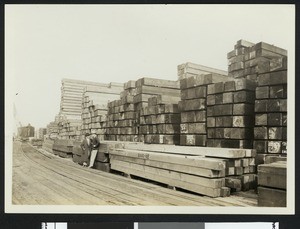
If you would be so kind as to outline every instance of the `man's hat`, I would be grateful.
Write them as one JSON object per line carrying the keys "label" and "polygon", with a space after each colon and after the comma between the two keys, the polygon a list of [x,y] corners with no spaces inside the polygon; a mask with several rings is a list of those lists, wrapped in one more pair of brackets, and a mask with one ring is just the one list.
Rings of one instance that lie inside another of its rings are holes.
{"label": "man's hat", "polygon": [[90,135],[89,133],[85,133],[85,135],[86,137]]}

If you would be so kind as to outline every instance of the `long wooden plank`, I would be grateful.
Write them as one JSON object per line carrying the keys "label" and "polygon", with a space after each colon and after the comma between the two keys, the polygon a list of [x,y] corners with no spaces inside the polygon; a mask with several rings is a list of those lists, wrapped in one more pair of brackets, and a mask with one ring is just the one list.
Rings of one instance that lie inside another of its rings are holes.
{"label": "long wooden plank", "polygon": [[223,70],[213,68],[205,66],[202,65],[189,62],[187,62],[187,63],[179,65],[178,68],[178,70],[182,69],[186,67],[202,70],[209,73],[214,73],[224,75],[228,75],[228,72]]}
{"label": "long wooden plank", "polygon": [[225,163],[223,160],[196,156],[188,156],[171,154],[159,153],[143,151],[136,150],[116,149],[114,150],[109,150],[109,154],[130,157],[145,159],[149,160],[167,162],[176,164],[185,165],[216,170],[224,170],[225,168]]}
{"label": "long wooden plank", "polygon": [[198,184],[205,187],[214,188],[220,188],[224,186],[225,186],[225,178],[209,178],[197,176],[192,175],[164,169],[157,168],[145,165],[142,165],[128,162],[116,160],[111,161],[112,166],[113,165],[119,165],[124,167],[128,167],[134,169],[144,171],[155,174],[159,176],[162,176],[167,177],[171,179],[178,180],[194,184]]}
{"label": "long wooden plank", "polygon": [[163,89],[160,87],[147,86],[143,85],[143,86],[137,88],[137,94],[149,94],[158,95],[162,94],[163,95],[176,96],[180,96],[180,91],[179,89],[163,88]]}
{"label": "long wooden plank", "polygon": [[125,167],[118,165],[111,165],[111,168],[118,171],[122,171],[126,173],[134,175],[148,179],[156,181],[167,184],[171,186],[178,187],[191,191],[212,197],[219,197],[221,194],[221,188],[212,188],[204,187],[199,185],[186,182],[178,180],[170,179],[169,177],[159,176],[156,174],[151,173],[147,171],[142,170],[138,170],[127,167]]}
{"label": "long wooden plank", "polygon": [[170,170],[184,173],[196,175],[211,178],[217,178],[224,177],[225,175],[225,171],[223,170],[214,170],[197,167],[185,165],[176,164],[168,162],[158,161],[129,157],[122,156],[116,155],[110,155],[110,159],[112,163],[116,160],[121,161],[129,162],[153,167]]}
{"label": "long wooden plank", "polygon": [[205,156],[213,157],[228,158],[242,158],[246,156],[247,155],[255,156],[256,152],[255,150],[249,149],[238,149],[224,148],[202,147],[191,147],[183,146],[165,145],[153,144],[149,145],[145,144],[127,143],[120,143],[115,145],[118,148],[129,149],[145,151],[159,152],[163,153],[192,155]]}
{"label": "long wooden plank", "polygon": [[148,77],[144,77],[139,79],[136,81],[136,87],[141,87],[143,85],[158,87],[167,88],[172,88],[179,89],[179,81],[174,81],[162,79],[152,78]]}

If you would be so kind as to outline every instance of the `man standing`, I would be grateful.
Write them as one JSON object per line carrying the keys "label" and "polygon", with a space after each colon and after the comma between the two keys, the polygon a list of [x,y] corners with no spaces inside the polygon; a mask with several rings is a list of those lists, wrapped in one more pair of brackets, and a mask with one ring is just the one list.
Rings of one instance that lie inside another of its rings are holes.
{"label": "man standing", "polygon": [[83,140],[81,144],[81,148],[83,151],[83,156],[82,154],[83,162],[83,166],[86,167],[88,163],[91,152],[91,142],[89,136],[89,135],[87,132],[85,135],[85,139]]}
{"label": "man standing", "polygon": [[91,154],[89,168],[92,168],[94,164],[96,156],[97,156],[98,150],[100,145],[100,141],[96,134],[92,134],[91,141]]}

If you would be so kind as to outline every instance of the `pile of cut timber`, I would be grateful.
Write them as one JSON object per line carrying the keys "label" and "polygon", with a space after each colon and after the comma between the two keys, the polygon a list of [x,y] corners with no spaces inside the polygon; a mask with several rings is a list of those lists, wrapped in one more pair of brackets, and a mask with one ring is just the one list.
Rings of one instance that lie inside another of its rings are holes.
{"label": "pile of cut timber", "polygon": [[52,149],[53,149],[54,140],[48,139],[44,139],[44,141],[42,147],[43,149],[50,153],[53,153]]}
{"label": "pile of cut timber", "polygon": [[254,144],[254,147],[260,156],[259,163],[263,163],[266,154],[277,154],[286,153],[287,141],[287,58],[281,58],[282,66],[279,68],[275,67],[274,69],[272,64],[266,65],[268,70],[262,71],[258,76],[258,86],[256,89],[255,112]]}
{"label": "pile of cut timber", "polygon": [[287,55],[287,51],[281,48],[262,42],[256,44],[243,40],[239,40],[234,47],[234,50],[233,50],[227,54],[228,64],[228,75],[237,78],[246,78],[251,80],[257,82],[257,77],[259,73],[266,72],[273,69],[273,70],[282,68],[285,64],[283,60]]}
{"label": "pile of cut timber", "polygon": [[51,138],[55,138],[58,137],[59,131],[59,125],[58,127],[59,119],[59,115],[57,115],[56,114],[55,119],[54,121],[49,123],[46,128],[47,128],[47,129],[46,133],[47,137],[51,136]]}
{"label": "pile of cut timber", "polygon": [[268,164],[262,164],[258,166],[258,206],[271,207],[286,207],[286,197],[287,199],[286,192],[287,182],[286,165],[286,161],[279,160]]}
{"label": "pile of cut timber", "polygon": [[71,119],[70,116],[62,115],[60,115],[60,120],[58,124],[58,132],[61,139],[73,139],[80,140],[81,134],[80,129],[81,131],[81,126],[82,122],[80,118],[80,116],[75,116],[74,119]]}
{"label": "pile of cut timber", "polygon": [[108,103],[107,130],[106,129],[107,136],[106,140],[121,141],[137,141],[137,135],[138,131],[136,125],[136,115],[134,109],[133,98],[136,92],[135,87],[135,81],[129,81],[124,84],[124,91],[121,92],[119,101],[118,99]]}
{"label": "pile of cut timber", "polygon": [[180,145],[202,146],[206,146],[207,132],[206,124],[207,120],[207,89],[208,85],[229,80],[229,78],[225,75],[211,74],[200,75],[190,76],[190,77],[181,79],[180,82],[181,96],[181,100],[179,103],[179,109],[181,112],[180,139]]}
{"label": "pile of cut timber", "polygon": [[139,128],[140,134],[144,135],[144,142],[152,144],[179,144],[180,117],[180,114],[178,108],[178,104],[179,98],[162,95],[158,95],[148,99],[148,106],[144,107],[140,113],[140,124]]}
{"label": "pile of cut timber", "polygon": [[72,140],[61,139],[57,139],[55,140],[54,141],[53,148],[53,152],[55,155],[59,155],[61,157],[68,158],[72,158],[72,153],[74,141]]}
{"label": "pile of cut timber", "polygon": [[97,134],[97,135],[100,140],[104,140],[105,131],[106,125],[106,118],[108,110],[107,103],[114,100],[119,98],[122,89],[121,84],[117,84],[115,87],[109,86],[85,86],[82,101],[82,118],[83,122],[82,129],[82,134],[89,133],[93,133]]}
{"label": "pile of cut timber", "polygon": [[239,148],[245,148],[252,149],[253,140],[254,113],[255,91],[256,85],[253,81],[245,79],[237,79],[233,81],[221,82],[209,85],[208,87],[207,106],[207,119],[208,135],[207,146],[212,147]]}
{"label": "pile of cut timber", "polygon": [[229,74],[225,71],[208,67],[201,65],[189,62],[183,64],[181,64],[177,66],[178,80],[179,80],[190,77],[196,77],[197,75],[206,74],[214,74],[227,75]]}
{"label": "pile of cut timber", "polygon": [[79,115],[81,112],[81,103],[84,86],[81,81],[74,80],[70,79],[62,79],[61,93],[60,114],[65,115]]}
{"label": "pile of cut timber", "polygon": [[144,135],[141,133],[139,123],[142,109],[147,106],[148,106],[148,99],[154,96],[158,95],[162,95],[170,98],[170,104],[174,104],[174,101],[178,101],[180,98],[179,82],[175,81],[160,79],[145,77],[138,79],[135,84],[136,90],[136,94],[134,97],[134,104],[139,132],[139,141],[142,142],[144,141]]}
{"label": "pile of cut timber", "polygon": [[[245,168],[254,161],[255,151],[243,149],[223,149],[203,147],[188,147],[182,146],[160,145],[155,144],[150,145],[139,143],[120,143],[115,145],[109,151],[111,165],[111,169],[119,171],[128,174],[148,179],[175,187],[180,188],[200,194],[212,197],[226,196],[230,195],[230,190],[235,191],[248,188],[252,188],[254,182],[249,175],[244,174],[237,177],[228,177],[232,180],[226,179],[226,174],[231,174],[242,167],[241,171],[245,171],[242,163],[245,161]],[[232,184],[234,178],[239,179],[239,183]],[[240,189],[236,186],[240,184]],[[237,161],[241,162],[238,165]]]}

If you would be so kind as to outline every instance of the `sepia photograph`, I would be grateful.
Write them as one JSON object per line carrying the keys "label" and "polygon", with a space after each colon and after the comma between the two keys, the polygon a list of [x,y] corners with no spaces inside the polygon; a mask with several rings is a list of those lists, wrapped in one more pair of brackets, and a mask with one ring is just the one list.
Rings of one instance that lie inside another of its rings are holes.
{"label": "sepia photograph", "polygon": [[[295,6],[291,4],[274,5],[228,4],[217,5],[195,4],[159,4],[155,5],[83,4],[5,4],[5,213],[28,213],[181,214],[295,214]],[[264,223],[260,229],[279,229],[279,224]],[[214,229],[208,222],[197,228]],[[142,223],[137,229],[152,228]]]}

